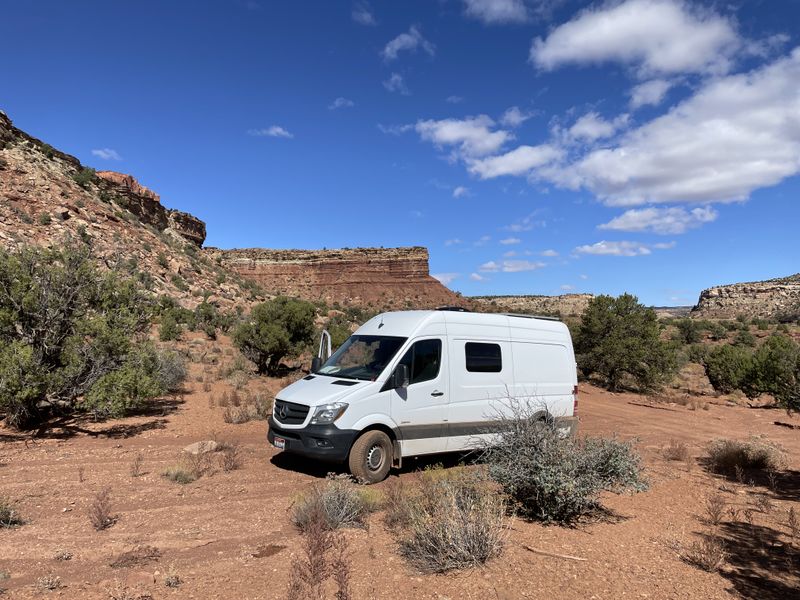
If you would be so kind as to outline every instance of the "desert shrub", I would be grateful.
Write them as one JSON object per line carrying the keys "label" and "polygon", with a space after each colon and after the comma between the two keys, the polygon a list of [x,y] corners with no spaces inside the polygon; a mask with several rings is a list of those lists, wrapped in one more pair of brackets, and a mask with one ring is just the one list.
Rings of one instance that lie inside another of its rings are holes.
{"label": "desert shrub", "polygon": [[718,570],[724,562],[726,554],[724,542],[721,538],[711,535],[705,535],[700,540],[694,542],[681,553],[681,557],[686,563],[708,572],[714,572]]}
{"label": "desert shrub", "polygon": [[54,147],[46,143],[41,143],[40,148],[41,152],[48,158],[52,158],[55,154],[55,150]]}
{"label": "desert shrub", "polygon": [[91,388],[80,403],[80,407],[100,417],[118,417],[142,406],[146,400],[177,390],[186,377],[185,365],[180,357],[174,352],[159,351],[150,345],[144,344],[129,355],[125,363],[119,368],[102,376]]}
{"label": "desert shrub", "polygon": [[754,347],[756,343],[756,339],[754,335],[747,329],[741,329],[734,338],[733,343],[735,346],[750,347]]}
{"label": "desert shrub", "polygon": [[337,315],[327,321],[325,327],[331,335],[331,344],[334,351],[348,339],[352,333],[350,324],[345,317]]}
{"label": "desert shrub", "polygon": [[80,187],[85,188],[96,179],[95,171],[93,168],[82,168],[71,176],[71,177]]}
{"label": "desert shrub", "polygon": [[248,319],[244,321],[234,330],[233,341],[242,354],[255,364],[259,373],[276,374],[282,358],[296,356],[308,346],[312,339],[314,331],[315,308],[310,302],[279,296],[272,300],[256,305],[252,310]]}
{"label": "desert shrub", "polygon": [[182,330],[173,313],[169,312],[162,316],[159,331],[159,339],[162,341],[168,341],[179,340]]}
{"label": "desert shrub", "polygon": [[742,383],[743,390],[749,397],[754,397],[761,393],[768,393],[781,405],[788,410],[800,410],[800,346],[792,338],[782,335],[773,335],[763,344],[756,351],[752,359],[752,367],[748,375]]}
{"label": "desert shrub", "polygon": [[676,361],[674,350],[660,340],[660,329],[655,312],[639,303],[635,296],[624,294],[616,298],[604,295],[598,296],[591,300],[584,314],[575,342],[575,347],[579,368],[585,376],[600,375],[612,390],[619,390],[630,380],[641,390],[659,387],[674,370]]}
{"label": "desert shrub", "polygon": [[98,492],[95,496],[88,510],[89,519],[93,527],[98,531],[103,530],[111,526],[116,521],[111,512],[110,488],[106,487]]}
{"label": "desert shrub", "polygon": [[41,213],[38,218],[38,223],[41,225],[46,226],[51,224],[52,220],[52,219],[49,213]]}
{"label": "desert shrub", "polygon": [[781,469],[785,464],[785,455],[781,448],[760,438],[755,438],[745,441],[726,439],[718,439],[709,444],[707,461],[710,469],[716,472],[730,475],[739,470],[772,471]]}
{"label": "desert shrub", "polygon": [[[0,251],[0,411],[4,412],[9,426],[22,427],[38,424],[50,411],[82,408],[77,401],[81,396],[89,395],[104,377],[130,367],[140,348],[135,337],[146,330],[151,314],[151,303],[133,280],[121,278],[116,272],[102,273],[92,265],[89,249],[77,244],[70,244],[60,249],[40,249],[26,248],[16,252]],[[103,409],[104,397],[95,390],[92,409]]]}
{"label": "desert shrub", "polygon": [[726,327],[719,322],[710,322],[708,328],[711,340],[718,341],[726,339],[728,331]]}
{"label": "desert shrub", "polygon": [[684,462],[689,460],[690,455],[688,446],[684,443],[673,439],[669,443],[662,451],[663,456],[668,460],[675,461],[682,461]]}
{"label": "desert shrub", "polygon": [[350,481],[334,478],[320,485],[315,485],[308,494],[299,498],[294,507],[293,522],[302,531],[314,523],[315,518],[321,514],[325,524],[329,529],[350,528],[361,528],[366,527],[366,520],[370,512],[377,508],[372,493]]}
{"label": "desert shrub", "polygon": [[602,491],[640,490],[645,488],[640,460],[631,443],[609,438],[581,438],[563,437],[555,426],[541,421],[537,412],[526,406],[514,405],[512,417],[506,420],[506,427],[483,453],[490,475],[500,484],[515,503],[520,514],[528,518],[545,522],[568,523],[600,507],[599,496]]}
{"label": "desert shrub", "polygon": [[17,512],[12,501],[8,498],[0,496],[0,528],[9,528],[24,524],[23,521]]}
{"label": "desert shrub", "polygon": [[229,472],[241,468],[242,464],[242,460],[241,451],[239,445],[235,443],[231,444],[226,444],[220,452],[220,465],[225,472]]}
{"label": "desert shrub", "polygon": [[428,472],[423,474],[419,488],[407,501],[407,513],[399,539],[400,551],[411,563],[423,572],[442,572],[479,565],[501,553],[506,525],[506,500],[481,469],[466,469],[462,468],[446,472]]}
{"label": "desert shrub", "polygon": [[677,339],[686,344],[695,344],[701,341],[702,338],[700,325],[694,320],[690,318],[685,318],[676,321],[675,325],[677,330]]}
{"label": "desert shrub", "polygon": [[180,291],[185,292],[189,290],[189,287],[185,280],[179,274],[175,274],[171,276],[171,281],[174,287]]}
{"label": "desert shrub", "polygon": [[162,474],[163,477],[172,482],[184,485],[194,482],[197,478],[189,469],[182,465],[175,465],[167,468]]}
{"label": "desert shrub", "polygon": [[727,345],[722,345],[706,353],[703,363],[706,374],[712,386],[719,392],[728,394],[740,388],[749,375],[752,368],[753,360],[751,352],[743,347]]}
{"label": "desert shrub", "polygon": [[52,591],[62,588],[61,578],[51,573],[37,578],[35,584],[36,588],[42,591]]}
{"label": "desert shrub", "polygon": [[216,306],[205,300],[196,306],[194,313],[194,317],[195,327],[205,333],[209,340],[215,340],[217,335],[216,331],[219,326],[220,316]]}
{"label": "desert shrub", "polygon": [[700,364],[703,364],[705,358],[709,351],[708,345],[699,344],[693,344],[687,347],[686,352],[686,357],[689,361]]}
{"label": "desert shrub", "polygon": [[307,525],[302,532],[302,554],[292,562],[287,600],[295,600],[322,599],[326,597],[325,592],[326,582],[332,578],[336,588],[335,599],[340,600],[350,600],[352,596],[350,588],[350,563],[348,559],[348,548],[346,540],[340,531],[333,530],[329,527],[322,511],[318,508],[311,516]]}

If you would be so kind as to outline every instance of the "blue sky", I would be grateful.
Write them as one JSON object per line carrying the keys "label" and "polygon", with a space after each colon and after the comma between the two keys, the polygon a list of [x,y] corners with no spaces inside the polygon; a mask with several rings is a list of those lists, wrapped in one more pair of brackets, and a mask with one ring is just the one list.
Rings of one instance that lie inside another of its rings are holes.
{"label": "blue sky", "polygon": [[0,104],[18,126],[95,167],[130,173],[160,194],[165,205],[193,213],[208,222],[208,246],[298,248],[423,245],[430,249],[432,273],[465,295],[565,292],[634,293],[650,305],[693,304],[700,290],[711,285],[788,275],[800,271],[797,227],[800,217],[800,0],[711,2],[636,0],[592,3],[566,0],[478,0],[269,2],[265,0],[80,1],[2,0],[4,59]]}

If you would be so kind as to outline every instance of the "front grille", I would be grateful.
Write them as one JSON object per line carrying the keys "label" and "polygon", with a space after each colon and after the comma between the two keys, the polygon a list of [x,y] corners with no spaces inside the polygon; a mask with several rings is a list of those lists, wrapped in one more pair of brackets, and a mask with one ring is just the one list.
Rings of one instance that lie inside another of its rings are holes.
{"label": "front grille", "polygon": [[276,398],[274,405],[273,412],[273,416],[276,421],[282,424],[289,425],[298,425],[303,423],[309,411],[309,406],[283,401]]}

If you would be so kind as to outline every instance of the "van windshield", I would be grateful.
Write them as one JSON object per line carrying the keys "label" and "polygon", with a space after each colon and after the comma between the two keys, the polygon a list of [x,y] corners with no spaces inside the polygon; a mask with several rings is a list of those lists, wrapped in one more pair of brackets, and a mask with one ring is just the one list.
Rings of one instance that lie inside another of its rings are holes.
{"label": "van windshield", "polygon": [[336,377],[369,381],[374,381],[381,373],[407,339],[402,337],[362,335],[353,335],[338,349],[332,355],[319,370],[318,374]]}

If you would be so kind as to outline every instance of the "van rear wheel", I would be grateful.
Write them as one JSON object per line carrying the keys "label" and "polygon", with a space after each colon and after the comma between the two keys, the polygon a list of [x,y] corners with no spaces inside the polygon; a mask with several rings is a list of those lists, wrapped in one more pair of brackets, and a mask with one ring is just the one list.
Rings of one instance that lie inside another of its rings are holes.
{"label": "van rear wheel", "polygon": [[388,474],[392,464],[393,452],[393,446],[391,440],[387,434],[378,430],[373,430],[367,432],[359,437],[352,446],[349,457],[349,470],[359,480],[369,484],[377,483],[385,479]]}

